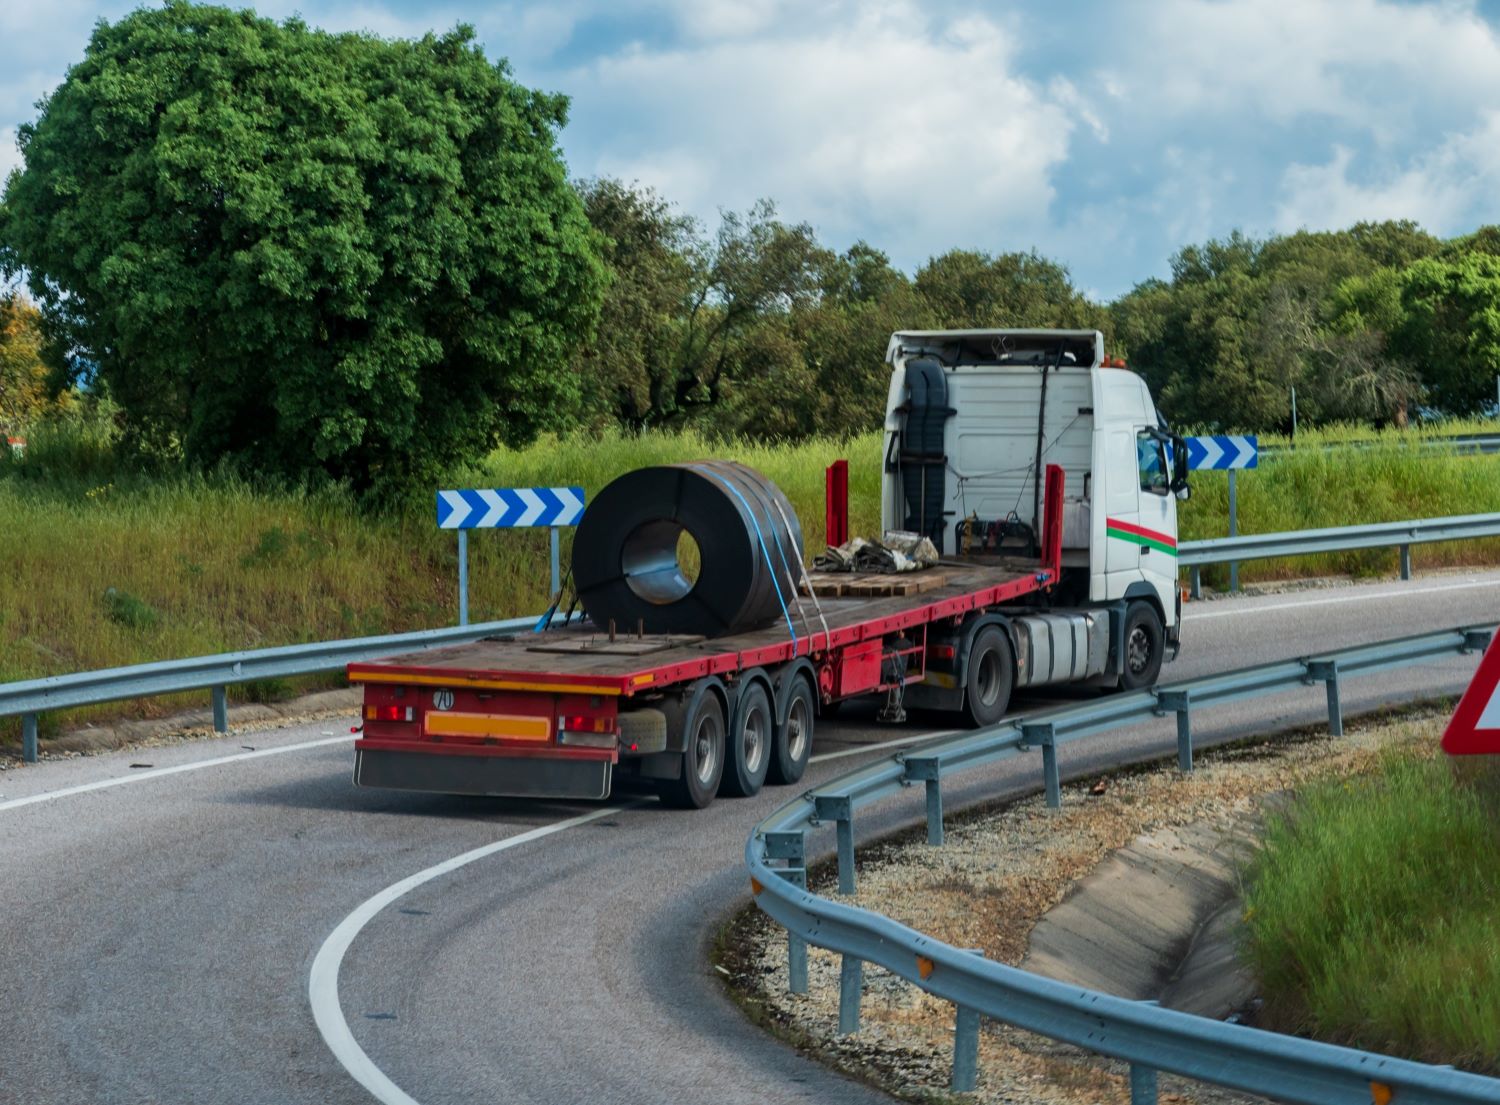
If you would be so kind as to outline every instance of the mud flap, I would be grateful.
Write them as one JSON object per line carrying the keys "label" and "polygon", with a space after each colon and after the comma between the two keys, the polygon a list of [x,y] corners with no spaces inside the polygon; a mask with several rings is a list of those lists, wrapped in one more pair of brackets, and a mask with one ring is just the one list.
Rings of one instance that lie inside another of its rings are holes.
{"label": "mud flap", "polygon": [[604,799],[610,795],[613,765],[605,759],[518,758],[438,754],[377,749],[357,749],[353,781],[360,786],[439,793],[490,796],[588,799]]}

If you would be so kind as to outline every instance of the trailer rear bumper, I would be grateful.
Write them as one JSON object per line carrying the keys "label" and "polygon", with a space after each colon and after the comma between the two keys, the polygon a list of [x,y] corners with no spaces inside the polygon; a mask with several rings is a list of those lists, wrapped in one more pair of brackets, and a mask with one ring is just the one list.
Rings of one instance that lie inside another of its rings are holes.
{"label": "trailer rear bumper", "polygon": [[417,751],[402,742],[357,741],[353,782],[359,786],[454,794],[537,798],[604,799],[610,795],[614,755],[518,756],[489,753],[434,751],[430,747]]}

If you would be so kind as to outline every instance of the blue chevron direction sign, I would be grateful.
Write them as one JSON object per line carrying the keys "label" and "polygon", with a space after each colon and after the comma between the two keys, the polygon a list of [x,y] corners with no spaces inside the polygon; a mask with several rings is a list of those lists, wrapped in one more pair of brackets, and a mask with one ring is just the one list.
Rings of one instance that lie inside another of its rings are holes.
{"label": "blue chevron direction sign", "polygon": [[576,526],[584,510],[585,491],[578,487],[542,487],[538,488],[438,490],[436,500],[438,528],[445,529]]}
{"label": "blue chevron direction sign", "polygon": [[1194,470],[1229,470],[1258,467],[1258,441],[1255,435],[1210,435],[1186,438],[1189,467]]}

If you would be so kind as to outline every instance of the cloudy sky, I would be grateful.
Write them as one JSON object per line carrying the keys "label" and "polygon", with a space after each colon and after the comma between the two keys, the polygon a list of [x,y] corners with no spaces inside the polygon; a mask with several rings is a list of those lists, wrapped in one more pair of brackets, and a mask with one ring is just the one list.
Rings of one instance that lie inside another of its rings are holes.
{"label": "cloudy sky", "polygon": [[[1052,0],[1046,3],[987,3],[963,0],[559,0],[450,3],[446,0],[264,0],[256,9],[278,19],[297,12],[316,26],[407,36],[472,22],[491,57],[507,57],[519,79],[572,97],[571,121],[561,139],[573,176],[611,175],[648,184],[711,225],[720,211],[770,196],[787,219],[812,222],[824,242],[839,249],[865,238],[909,270],[954,245],[999,251],[1035,248],[1067,264],[1082,287],[1107,299],[1151,275],[1164,275],[1176,247],[1242,229],[1252,234],[1345,226],[1360,219],[1413,218],[1437,234],[1454,235],[1500,219],[1500,1],[1290,0]],[[0,0],[0,172],[18,163],[13,130],[82,53],[96,18],[116,19],[137,4],[107,0]]]}

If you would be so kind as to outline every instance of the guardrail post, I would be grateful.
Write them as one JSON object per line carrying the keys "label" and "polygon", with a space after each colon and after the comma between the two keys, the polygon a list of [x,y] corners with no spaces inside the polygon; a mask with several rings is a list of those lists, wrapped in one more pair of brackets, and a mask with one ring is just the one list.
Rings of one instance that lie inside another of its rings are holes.
{"label": "guardrail post", "polygon": [[951,1089],[956,1093],[973,1092],[977,1081],[978,1037],[980,1017],[978,1012],[959,1005],[956,1009]]}
{"label": "guardrail post", "polygon": [[1130,1097],[1131,1105],[1157,1105],[1158,1100],[1157,1081],[1157,1070],[1137,1063],[1131,1063],[1129,1070]]}
{"label": "guardrail post", "polygon": [[27,763],[36,763],[38,759],[38,715],[34,713],[24,714],[22,719],[23,749],[23,761]]}
{"label": "guardrail post", "polygon": [[854,956],[845,953],[842,957],[840,976],[839,1033],[843,1035],[849,1035],[858,1031],[860,1022],[860,1008],[862,993],[862,961]]}
{"label": "guardrail post", "polygon": [[940,771],[940,764],[936,757],[907,757],[904,761],[905,779],[910,782],[925,782],[928,844],[936,846],[944,844],[944,835]]}
{"label": "guardrail post", "polygon": [[1193,771],[1193,753],[1190,714],[1189,691],[1157,691],[1158,703],[1157,715],[1164,716],[1169,712],[1176,712],[1179,769],[1185,773]]}
{"label": "guardrail post", "polygon": [[1403,580],[1410,580],[1411,576],[1411,564],[1410,545],[1402,544],[1399,549],[1400,555],[1400,578]]}
{"label": "guardrail post", "polygon": [[848,796],[827,796],[819,795],[814,798],[816,814],[820,820],[832,820],[836,822],[838,859],[839,893],[852,895],[855,891],[855,863],[852,824],[852,802]]}
{"label": "guardrail post", "polygon": [[1055,743],[1055,729],[1052,723],[1037,723],[1022,725],[1022,744],[1029,747],[1040,747],[1043,757],[1043,769],[1046,806],[1051,809],[1060,809],[1060,780]]}
{"label": "guardrail post", "polygon": [[1323,681],[1326,688],[1330,736],[1343,736],[1344,732],[1340,700],[1338,670],[1336,660],[1309,661],[1307,682]]}
{"label": "guardrail post", "polygon": [[[803,890],[807,888],[805,858],[805,834],[800,830],[765,833],[765,852],[768,860],[786,860],[787,867],[775,869],[780,877]],[[809,991],[806,942],[788,930],[788,989],[795,994],[805,994]]]}
{"label": "guardrail post", "polygon": [[223,734],[228,732],[227,711],[227,692],[225,686],[212,686],[212,703],[213,725],[214,731]]}
{"label": "guardrail post", "polygon": [[1201,599],[1201,572],[1199,566],[1195,565],[1189,568],[1190,578],[1190,597],[1195,600]]}
{"label": "guardrail post", "polygon": [[1493,633],[1488,630],[1474,630],[1464,630],[1464,643],[1461,650],[1463,654],[1475,652],[1484,652],[1488,647],[1493,637]]}
{"label": "guardrail post", "polygon": [[[977,1080],[978,1048],[980,1017],[978,1011],[961,1006],[955,1006],[954,1048],[951,1087],[954,1092],[965,1093],[975,1090]],[[982,948],[964,949],[971,954],[983,957]]]}

